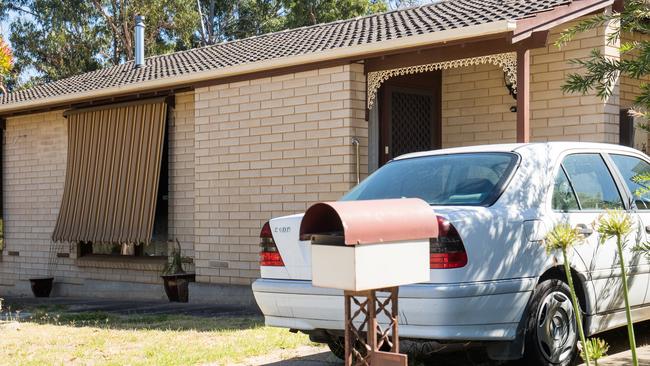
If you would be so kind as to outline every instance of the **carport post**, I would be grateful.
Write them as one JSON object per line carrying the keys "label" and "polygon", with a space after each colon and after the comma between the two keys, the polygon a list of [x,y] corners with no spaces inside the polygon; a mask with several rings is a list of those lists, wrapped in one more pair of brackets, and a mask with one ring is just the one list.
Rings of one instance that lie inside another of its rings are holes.
{"label": "carport post", "polygon": [[528,143],[530,140],[530,49],[526,48],[521,48],[517,50],[517,117],[516,134],[518,143]]}

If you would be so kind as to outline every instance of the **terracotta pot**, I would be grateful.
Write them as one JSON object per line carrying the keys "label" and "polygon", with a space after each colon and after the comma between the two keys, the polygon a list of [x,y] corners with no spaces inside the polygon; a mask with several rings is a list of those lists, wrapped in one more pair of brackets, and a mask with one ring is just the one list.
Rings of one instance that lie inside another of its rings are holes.
{"label": "terracotta pot", "polygon": [[29,279],[31,286],[32,291],[35,297],[49,297],[52,289],[53,283],[54,278],[51,277],[47,278],[37,278]]}
{"label": "terracotta pot", "polygon": [[173,274],[160,276],[164,279],[164,286],[166,294],[170,302],[188,302],[189,296],[189,290],[188,292],[189,282],[195,282],[195,273],[183,273],[179,274]]}

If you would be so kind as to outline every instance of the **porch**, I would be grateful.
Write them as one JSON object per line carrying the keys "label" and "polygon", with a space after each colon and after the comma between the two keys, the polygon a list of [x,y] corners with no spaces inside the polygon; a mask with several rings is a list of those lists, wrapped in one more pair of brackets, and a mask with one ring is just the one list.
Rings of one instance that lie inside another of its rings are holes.
{"label": "porch", "polygon": [[586,95],[564,94],[561,87],[570,73],[577,71],[577,66],[569,62],[573,59],[587,57],[594,48],[613,58],[621,57],[607,45],[606,37],[611,25],[604,26],[579,36],[560,49],[554,44],[561,32],[576,23],[589,12],[583,8],[580,12],[569,6],[529,18],[523,26],[512,33],[449,42],[434,48],[418,49],[363,60],[367,83],[367,124],[368,172],[373,171],[394,157],[411,152],[470,145],[560,140],[588,141],[626,144],[643,150],[647,147],[648,135],[634,128],[634,121],[630,120],[616,90],[613,96],[603,101],[593,93]]}

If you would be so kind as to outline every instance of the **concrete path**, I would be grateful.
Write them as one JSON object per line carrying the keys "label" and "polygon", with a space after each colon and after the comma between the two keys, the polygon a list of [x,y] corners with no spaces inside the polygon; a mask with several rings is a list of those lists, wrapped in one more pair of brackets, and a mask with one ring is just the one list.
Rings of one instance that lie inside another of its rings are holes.
{"label": "concrete path", "polygon": [[87,312],[104,312],[114,314],[130,315],[141,314],[158,315],[171,314],[180,315],[178,314],[202,317],[227,316],[256,315],[260,315],[256,309],[237,306],[228,306],[209,304],[172,303],[163,301],[144,301],[101,299],[56,298],[10,297],[4,297],[5,306],[12,305],[19,308],[32,308],[40,306],[59,306],[64,307],[66,312],[72,312],[76,313]]}
{"label": "concrete path", "polygon": [[[330,366],[343,364],[330,353],[325,346],[321,348],[306,348],[294,350],[294,354],[278,352],[278,353],[248,360],[242,365],[302,366]],[[522,362],[495,363],[489,361],[484,353],[479,350],[470,350],[461,352],[432,354],[428,356],[413,354],[409,355],[410,359],[415,361],[412,365],[461,366],[490,366],[494,365],[515,366],[527,366]],[[606,341],[610,346],[609,356],[599,361],[599,366],[631,366],[631,355],[628,345],[627,332],[625,328],[620,328],[602,334],[598,336]],[[640,366],[650,366],[650,321],[636,324],[635,329],[637,344],[637,353]]]}

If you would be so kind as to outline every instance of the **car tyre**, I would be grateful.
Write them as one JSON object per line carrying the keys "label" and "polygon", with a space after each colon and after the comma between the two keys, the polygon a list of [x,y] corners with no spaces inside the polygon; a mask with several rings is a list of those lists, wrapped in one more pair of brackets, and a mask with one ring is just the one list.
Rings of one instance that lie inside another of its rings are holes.
{"label": "car tyre", "polygon": [[526,365],[545,366],[567,366],[576,364],[578,358],[577,343],[579,338],[569,286],[562,281],[554,279],[544,281],[537,285],[528,306],[527,311],[524,359]]}
{"label": "car tyre", "polygon": [[[345,341],[344,337],[332,337],[327,343],[329,349],[335,356],[341,360],[345,360]],[[387,352],[390,351],[390,347],[385,342],[379,350]],[[360,344],[357,344],[357,349],[361,354],[365,356],[367,351],[363,348],[362,348]]]}
{"label": "car tyre", "polygon": [[330,350],[335,356],[341,360],[345,360],[345,341],[343,337],[332,337],[327,343],[328,346]]}

